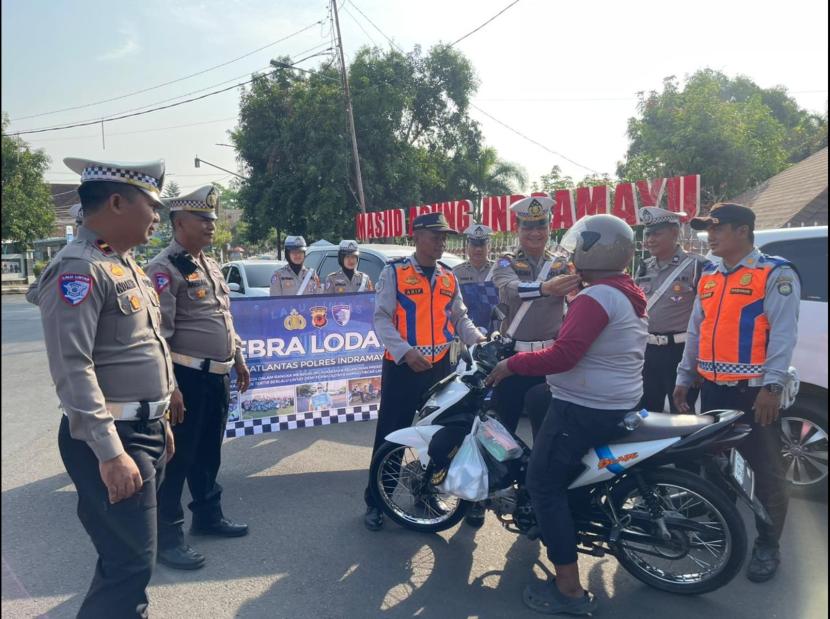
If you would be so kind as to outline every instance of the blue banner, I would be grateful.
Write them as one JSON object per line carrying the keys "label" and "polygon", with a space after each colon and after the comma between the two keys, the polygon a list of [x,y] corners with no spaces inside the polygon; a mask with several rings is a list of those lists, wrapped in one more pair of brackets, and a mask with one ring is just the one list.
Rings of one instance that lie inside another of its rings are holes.
{"label": "blue banner", "polygon": [[380,397],[381,360],[384,350],[373,330],[374,292],[349,294],[276,297],[232,298],[231,309],[236,330],[242,341],[242,351],[251,374],[251,385],[244,394],[237,393],[235,371],[231,376],[231,404],[226,436],[233,437],[339,422],[375,419]]}

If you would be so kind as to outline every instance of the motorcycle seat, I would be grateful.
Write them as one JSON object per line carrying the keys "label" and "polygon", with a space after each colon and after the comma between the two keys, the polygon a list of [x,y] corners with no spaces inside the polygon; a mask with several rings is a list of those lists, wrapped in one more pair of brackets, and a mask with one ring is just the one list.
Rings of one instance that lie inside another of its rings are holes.
{"label": "motorcycle seat", "polygon": [[621,437],[613,441],[614,444],[640,442],[687,436],[715,422],[714,417],[710,415],[676,414],[649,412],[639,427],[632,431],[626,433]]}

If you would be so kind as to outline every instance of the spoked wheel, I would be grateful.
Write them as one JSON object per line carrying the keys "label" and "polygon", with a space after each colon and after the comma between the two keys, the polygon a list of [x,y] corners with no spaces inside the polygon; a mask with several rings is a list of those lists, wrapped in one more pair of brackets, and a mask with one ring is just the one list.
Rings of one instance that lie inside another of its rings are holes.
{"label": "spoked wheel", "polygon": [[[745,526],[733,502],[711,483],[682,470],[662,468],[642,473],[647,485],[652,489],[661,509],[670,538],[662,539],[659,525],[652,516],[634,478],[625,479],[615,490],[614,500],[616,512],[626,524],[622,539],[614,548],[616,556],[625,569],[638,579],[653,587],[673,593],[696,594],[711,592],[730,582],[740,569],[745,557],[747,544]],[[651,540],[639,541],[634,539],[637,534],[649,536]]]}
{"label": "spoked wheel", "polygon": [[380,448],[373,459],[370,472],[371,488],[376,503],[389,518],[404,527],[421,532],[438,532],[452,527],[462,519],[469,507],[469,503],[455,496],[439,493],[431,484],[426,471],[413,448],[397,444],[386,442]]}

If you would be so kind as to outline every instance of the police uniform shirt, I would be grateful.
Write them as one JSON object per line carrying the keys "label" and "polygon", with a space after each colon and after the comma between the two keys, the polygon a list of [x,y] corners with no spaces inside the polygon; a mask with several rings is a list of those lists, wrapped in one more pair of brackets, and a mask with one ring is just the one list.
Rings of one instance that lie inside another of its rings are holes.
{"label": "police uniform shirt", "polygon": [[[750,385],[758,386],[774,383],[785,385],[788,378],[788,372],[797,337],[798,317],[800,307],[801,287],[799,279],[795,271],[787,265],[782,265],[772,271],[767,278],[763,306],[763,311],[770,325],[764,369],[764,375],[759,379],[750,379]],[[696,295],[687,330],[687,339],[683,358],[678,367],[676,384],[689,387],[698,378],[697,363],[699,348],[700,326],[704,318],[700,298]],[[732,270],[744,266],[752,268],[764,257],[759,249],[754,248],[752,252],[740,261]],[[729,272],[722,261],[714,268],[724,274]]]}
{"label": "police uniform shirt", "polygon": [[[374,329],[378,337],[397,364],[401,363],[406,353],[413,347],[403,339],[395,326],[394,318],[398,303],[395,268],[394,264],[387,264],[381,272],[376,288],[374,319]],[[459,289],[456,285],[456,293],[450,305],[450,321],[455,327],[457,336],[468,346],[477,343],[481,337],[480,332],[467,315],[467,309],[463,302]],[[439,267],[443,270],[443,274],[454,276],[453,270],[439,262],[430,282],[434,289],[436,277],[439,273]],[[423,271],[412,256],[400,260],[407,261],[419,274],[424,275]]]}
{"label": "police uniform shirt", "polygon": [[227,361],[234,357],[241,361],[241,342],[234,329],[230,306],[229,289],[216,262],[203,253],[195,259],[175,239],[149,263],[148,272],[160,299],[162,319],[162,332],[174,352],[202,359]]}
{"label": "police uniform shirt", "polygon": [[500,302],[508,306],[507,315],[501,326],[502,334],[507,331],[523,302],[527,300],[532,301],[525,315],[514,334],[514,339],[518,341],[534,342],[554,339],[557,335],[563,319],[564,305],[564,296],[542,296],[539,289],[541,283],[536,280],[545,262],[550,259],[552,263],[547,279],[569,273],[566,261],[560,258],[555,258],[548,250],[540,259],[534,259],[520,248],[514,253],[503,254],[496,262],[492,280],[498,289]]}
{"label": "police uniform shirt", "polygon": [[107,402],[163,401],[171,396],[174,383],[168,346],[161,332],[159,300],[150,280],[129,254],[119,255],[87,228],[82,227],[74,240],[56,255],[41,275],[38,296],[50,369],[59,399],[68,418],[71,437],[87,443],[100,462],[119,456],[124,451],[112,417],[105,406]]}
{"label": "police uniform shirt", "polygon": [[480,283],[484,283],[494,263],[492,260],[487,260],[485,264],[479,269],[472,265],[469,260],[460,264],[453,268],[453,273],[455,274],[459,284]]}
{"label": "police uniform shirt", "polygon": [[662,286],[667,277],[671,275],[683,261],[690,257],[694,259],[675,278],[659,299],[648,311],[649,324],[648,329],[651,334],[681,333],[686,331],[696,295],[697,282],[709,261],[701,255],[688,253],[678,246],[673,256],[666,262],[662,264],[655,257],[651,257],[641,263],[635,282],[640,286],[648,299]]}
{"label": "police uniform shirt", "polygon": [[[290,265],[287,264],[274,272],[271,280],[270,291],[270,296],[291,296],[297,294],[310,269],[304,266],[300,269],[299,274],[295,274]],[[322,292],[322,287],[319,278],[316,273],[313,273],[310,278],[302,294],[306,295],[313,294],[317,294]]]}
{"label": "police uniform shirt", "polygon": [[348,293],[373,291],[374,287],[369,276],[365,273],[355,270],[351,280],[342,269],[327,275],[323,289],[324,293],[333,293],[337,294]]}

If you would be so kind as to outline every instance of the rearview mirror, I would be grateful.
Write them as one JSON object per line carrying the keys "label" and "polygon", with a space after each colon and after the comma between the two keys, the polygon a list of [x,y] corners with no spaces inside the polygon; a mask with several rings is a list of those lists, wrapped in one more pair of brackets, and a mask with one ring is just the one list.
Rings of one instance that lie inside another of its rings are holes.
{"label": "rearview mirror", "polygon": [[230,283],[229,282],[228,287],[231,292],[240,292],[241,286],[237,283]]}

